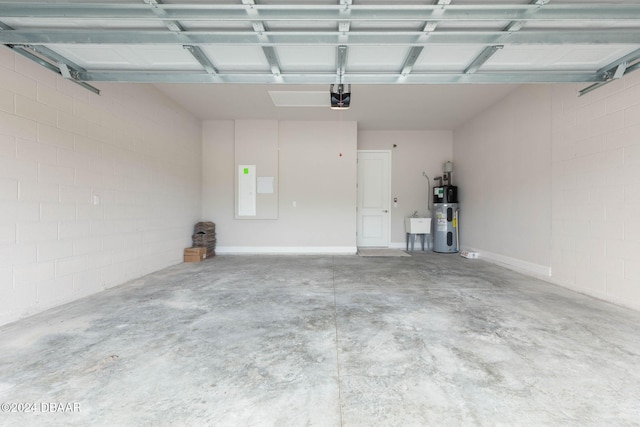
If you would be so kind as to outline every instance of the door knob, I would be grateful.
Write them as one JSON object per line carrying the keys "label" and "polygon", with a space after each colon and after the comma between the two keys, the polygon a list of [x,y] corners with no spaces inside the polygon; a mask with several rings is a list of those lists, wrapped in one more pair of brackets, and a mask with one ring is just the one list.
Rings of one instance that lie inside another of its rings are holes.
{"label": "door knob", "polygon": [[388,213],[388,210],[384,210],[381,212]]}

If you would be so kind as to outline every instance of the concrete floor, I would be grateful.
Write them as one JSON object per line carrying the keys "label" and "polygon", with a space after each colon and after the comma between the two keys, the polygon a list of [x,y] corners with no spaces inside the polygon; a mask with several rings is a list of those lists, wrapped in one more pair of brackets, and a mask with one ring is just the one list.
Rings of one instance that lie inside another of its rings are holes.
{"label": "concrete floor", "polygon": [[[93,425],[168,426],[191,425],[363,426],[556,425],[594,426],[640,425],[640,313],[604,303],[478,260],[467,260],[455,255],[414,253],[413,257],[383,258],[348,256],[220,256],[202,263],[174,266],[128,284],[0,328],[0,401],[14,405],[2,406],[0,425]],[[27,402],[32,413],[16,413]]]}

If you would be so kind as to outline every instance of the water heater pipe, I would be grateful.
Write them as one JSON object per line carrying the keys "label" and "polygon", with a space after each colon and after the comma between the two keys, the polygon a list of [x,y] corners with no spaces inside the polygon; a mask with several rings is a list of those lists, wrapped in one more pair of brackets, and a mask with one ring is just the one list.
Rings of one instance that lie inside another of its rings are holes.
{"label": "water heater pipe", "polygon": [[447,161],[449,162],[444,163],[443,169],[445,173],[444,174],[448,183],[448,185],[453,185],[452,176],[453,167],[453,163],[451,161]]}
{"label": "water heater pipe", "polygon": [[429,213],[429,217],[432,217],[432,204],[431,189],[430,180],[428,176],[425,171],[423,171],[423,175],[427,180],[428,184],[427,201],[427,208]]}

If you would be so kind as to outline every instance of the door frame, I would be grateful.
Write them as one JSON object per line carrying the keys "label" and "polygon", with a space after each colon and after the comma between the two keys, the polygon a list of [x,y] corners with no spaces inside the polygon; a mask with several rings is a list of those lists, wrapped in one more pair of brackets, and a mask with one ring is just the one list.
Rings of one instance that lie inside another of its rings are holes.
{"label": "door frame", "polygon": [[[388,178],[389,198],[388,202],[389,210],[386,241],[387,239],[387,248],[391,247],[391,220],[392,214],[391,205],[392,183],[392,150],[359,149],[357,151],[357,168],[359,168],[359,157],[360,153],[370,153],[387,154],[388,160]],[[359,181],[357,180],[356,205],[356,234],[359,229],[358,225],[360,221],[360,215],[358,201]],[[357,170],[356,177],[359,178],[359,170]],[[356,235],[356,245],[358,239]]]}

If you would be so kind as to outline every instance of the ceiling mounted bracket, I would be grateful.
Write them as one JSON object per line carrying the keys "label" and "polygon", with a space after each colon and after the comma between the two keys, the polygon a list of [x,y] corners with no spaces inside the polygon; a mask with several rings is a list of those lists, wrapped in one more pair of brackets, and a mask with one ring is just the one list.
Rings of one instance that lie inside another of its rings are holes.
{"label": "ceiling mounted bracket", "polygon": [[336,71],[338,75],[340,84],[342,82],[342,78],[346,72],[347,54],[349,48],[345,45],[339,45],[337,48],[336,67]]}
{"label": "ceiling mounted bracket", "polygon": [[492,56],[499,50],[503,48],[503,45],[495,45],[491,46],[487,46],[472,62],[463,72],[465,74],[473,74]]}
{"label": "ceiling mounted bracket", "polygon": [[[600,77],[601,81],[595,83],[579,91],[579,96],[582,96],[618,79],[640,68],[640,62],[635,62],[640,60],[640,48],[634,51],[600,69],[595,74]],[[632,65],[628,64],[635,63]]]}
{"label": "ceiling mounted bracket", "polygon": [[182,47],[191,53],[191,54],[201,65],[209,74],[215,75],[218,73],[217,70],[208,58],[200,48],[196,46],[189,45],[185,45]]}
{"label": "ceiling mounted bracket", "polygon": [[71,73],[71,71],[65,63],[59,62],[58,65],[60,71],[62,76],[66,79],[74,79],[74,78]]}
{"label": "ceiling mounted bracket", "polygon": [[[83,68],[53,51],[43,46],[17,45],[9,44],[4,45],[24,57],[49,70],[60,75],[66,79],[100,96],[100,89],[80,80],[79,76],[81,72],[87,72]],[[13,31],[14,28],[0,21],[0,30],[5,31]]]}
{"label": "ceiling mounted bracket", "polygon": [[65,79],[79,85],[88,90],[100,96],[100,90],[91,85],[80,80],[80,73],[76,70],[70,69],[66,63],[62,62],[58,62],[58,71],[61,76]]}
{"label": "ceiling mounted bracket", "polygon": [[402,66],[401,75],[405,76],[411,72],[424,47],[425,46],[412,46]]}
{"label": "ceiling mounted bracket", "polygon": [[619,64],[614,73],[612,77],[613,80],[618,79],[622,77],[624,75],[627,68],[627,64],[628,63],[624,62],[620,64]]}

